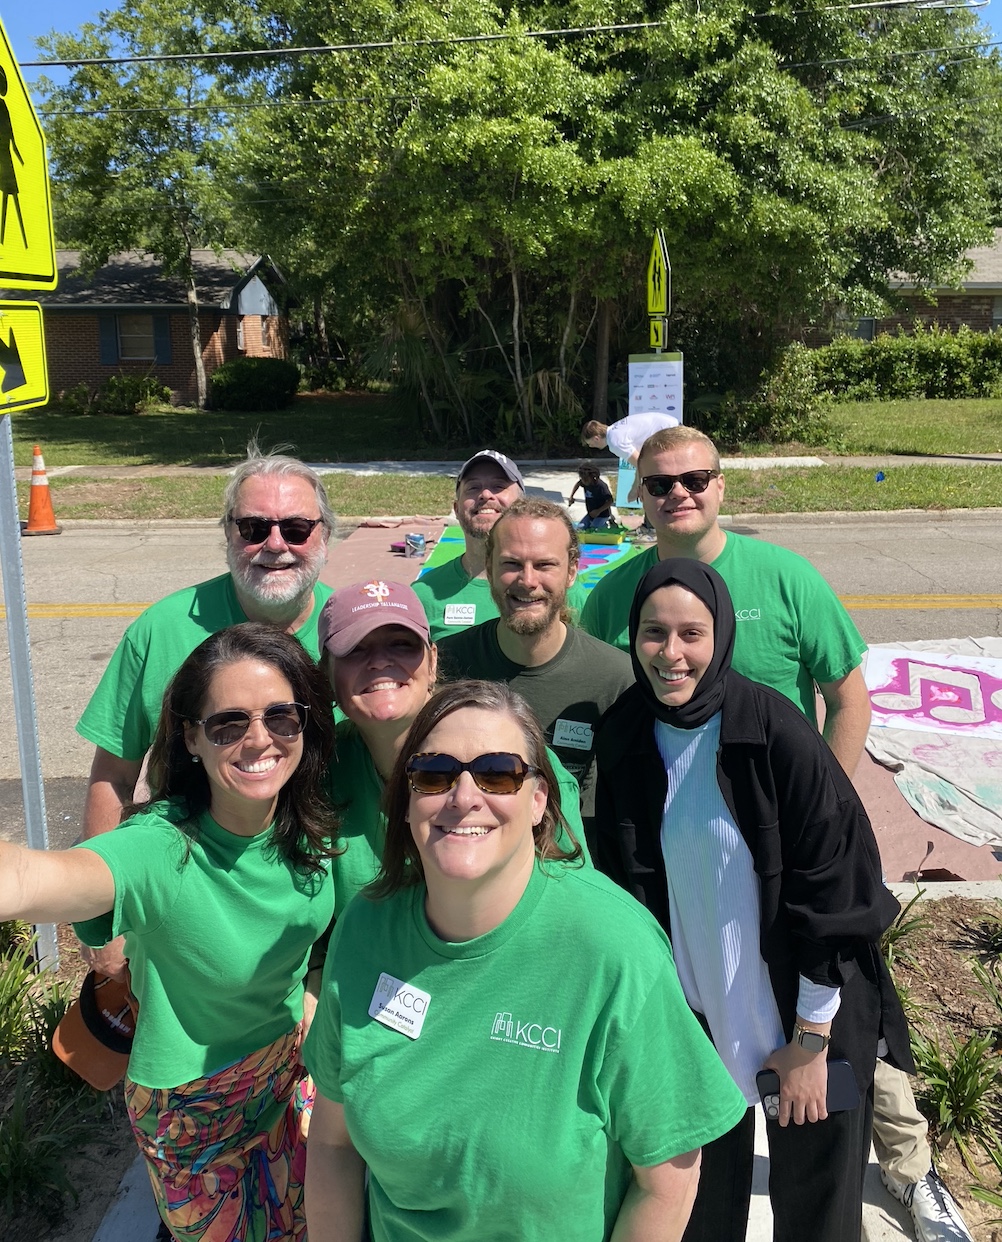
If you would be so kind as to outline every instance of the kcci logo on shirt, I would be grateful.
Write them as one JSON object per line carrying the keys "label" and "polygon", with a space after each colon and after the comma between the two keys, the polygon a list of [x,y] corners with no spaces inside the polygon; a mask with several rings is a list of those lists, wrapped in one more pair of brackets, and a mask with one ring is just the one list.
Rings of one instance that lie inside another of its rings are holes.
{"label": "kcci logo on shirt", "polygon": [[494,1041],[504,1042],[543,1051],[559,1053],[562,1036],[561,1029],[532,1022],[527,1023],[513,1019],[512,1012],[498,1012],[494,1020],[490,1037]]}

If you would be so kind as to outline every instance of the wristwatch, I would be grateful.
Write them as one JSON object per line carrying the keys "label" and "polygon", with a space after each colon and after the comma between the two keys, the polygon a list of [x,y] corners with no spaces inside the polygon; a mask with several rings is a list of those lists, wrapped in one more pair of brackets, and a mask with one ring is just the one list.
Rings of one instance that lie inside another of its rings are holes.
{"label": "wristwatch", "polygon": [[830,1036],[804,1027],[795,1022],[794,1031],[794,1037],[792,1041],[810,1053],[819,1053],[825,1050],[830,1042]]}

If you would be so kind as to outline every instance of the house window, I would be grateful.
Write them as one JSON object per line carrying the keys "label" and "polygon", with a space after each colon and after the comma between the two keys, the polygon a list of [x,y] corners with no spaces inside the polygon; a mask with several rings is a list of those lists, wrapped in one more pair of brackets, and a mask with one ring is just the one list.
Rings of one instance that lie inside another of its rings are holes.
{"label": "house window", "polygon": [[153,314],[121,314],[117,316],[119,351],[119,357],[124,360],[156,360],[156,353]]}
{"label": "house window", "polygon": [[992,330],[1002,328],[1002,297],[997,296],[992,299]]}
{"label": "house window", "polygon": [[873,341],[875,330],[875,319],[872,317],[864,317],[857,320],[855,330],[851,335],[858,339],[869,341]]}
{"label": "house window", "polygon": [[171,364],[171,340],[170,314],[155,311],[151,313],[105,313],[98,316],[99,358],[101,365],[116,367],[123,361],[152,362],[159,364]]}
{"label": "house window", "polygon": [[239,351],[245,351],[244,320],[242,316],[238,318],[236,333],[236,344]]}

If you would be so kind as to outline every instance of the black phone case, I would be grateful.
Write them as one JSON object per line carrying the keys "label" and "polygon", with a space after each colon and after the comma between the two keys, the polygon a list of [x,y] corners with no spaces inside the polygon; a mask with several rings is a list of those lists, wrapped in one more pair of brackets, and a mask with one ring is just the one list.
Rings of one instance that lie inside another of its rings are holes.
{"label": "black phone case", "polygon": [[[860,1104],[860,1094],[850,1062],[844,1060],[833,1060],[828,1062],[828,1082],[826,1098],[826,1106],[829,1113],[854,1109]],[[780,1081],[777,1072],[768,1069],[757,1072],[756,1084],[767,1119],[774,1120],[778,1118]]]}

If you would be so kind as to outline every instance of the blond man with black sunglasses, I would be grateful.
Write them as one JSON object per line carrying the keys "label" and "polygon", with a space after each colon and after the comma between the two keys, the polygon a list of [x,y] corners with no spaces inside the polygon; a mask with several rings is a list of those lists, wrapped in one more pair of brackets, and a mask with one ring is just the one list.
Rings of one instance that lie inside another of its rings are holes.
{"label": "blond man with black sunglasses", "polygon": [[[737,619],[733,666],[739,673],[786,696],[816,724],[816,688],[825,700],[824,738],[850,778],[862,755],[870,720],[870,703],[860,664],[866,644],[827,582],[809,562],[784,548],[722,529],[718,519],[726,488],[718,451],[707,435],[683,424],[657,432],[643,443],[637,468],[645,514],[656,532],[657,544],[608,574],[595,586],[581,615],[582,629],[624,650],[629,650],[628,621],[636,587],[654,565],[670,557],[689,557],[712,566],[727,583]],[[874,1140],[885,1185],[911,1212],[919,1242],[969,1242],[970,1236],[953,1199],[931,1165],[926,1123],[918,1112],[907,1076],[879,1060],[874,1085]]]}

